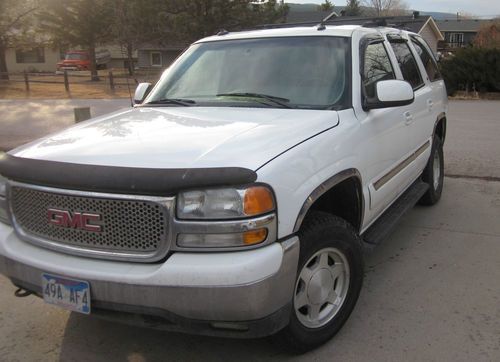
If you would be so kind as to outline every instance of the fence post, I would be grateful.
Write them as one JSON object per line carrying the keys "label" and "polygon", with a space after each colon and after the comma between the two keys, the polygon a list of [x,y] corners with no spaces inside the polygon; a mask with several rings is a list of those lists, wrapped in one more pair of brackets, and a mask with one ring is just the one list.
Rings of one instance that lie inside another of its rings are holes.
{"label": "fence post", "polygon": [[28,93],[30,92],[30,88],[29,83],[28,74],[25,70],[24,73],[24,79],[26,91]]}
{"label": "fence post", "polygon": [[110,88],[113,93],[115,90],[114,77],[112,71],[109,71],[109,78]]}
{"label": "fence post", "polygon": [[67,71],[65,69],[64,71],[64,81],[65,89],[68,94],[70,93],[69,83]]}
{"label": "fence post", "polygon": [[81,107],[77,108],[74,108],[74,113],[75,123],[79,123],[79,122],[87,120],[91,118],[91,116],[90,107]]}

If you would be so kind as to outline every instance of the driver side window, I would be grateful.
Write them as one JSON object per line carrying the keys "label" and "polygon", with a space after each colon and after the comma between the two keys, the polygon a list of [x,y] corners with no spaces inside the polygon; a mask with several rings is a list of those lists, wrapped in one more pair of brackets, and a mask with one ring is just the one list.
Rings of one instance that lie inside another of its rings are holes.
{"label": "driver side window", "polygon": [[376,84],[378,81],[394,79],[396,78],[387,52],[384,46],[383,42],[375,42],[377,43],[368,44],[365,51],[364,56],[363,78],[362,80],[364,89],[364,93],[367,98],[375,98],[376,94]]}

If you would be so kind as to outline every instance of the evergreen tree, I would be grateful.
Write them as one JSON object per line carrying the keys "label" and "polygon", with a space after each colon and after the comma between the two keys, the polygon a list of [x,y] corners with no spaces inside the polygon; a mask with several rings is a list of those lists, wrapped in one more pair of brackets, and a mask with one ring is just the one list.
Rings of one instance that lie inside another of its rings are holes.
{"label": "evergreen tree", "polygon": [[348,0],[345,9],[345,15],[348,16],[361,16],[362,14],[362,10],[360,4],[360,0]]}
{"label": "evergreen tree", "polygon": [[96,63],[95,54],[96,46],[111,38],[112,34],[112,2],[105,0],[65,0],[64,5],[58,0],[48,0],[44,10],[40,15],[42,30],[51,34],[53,42],[60,44],[67,44],[73,46],[80,46],[88,50],[91,63],[91,79],[95,81],[99,80]]}
{"label": "evergreen tree", "polygon": [[326,12],[329,11],[329,12],[333,11],[335,5],[329,0],[325,0],[325,2],[318,6],[318,11]]}

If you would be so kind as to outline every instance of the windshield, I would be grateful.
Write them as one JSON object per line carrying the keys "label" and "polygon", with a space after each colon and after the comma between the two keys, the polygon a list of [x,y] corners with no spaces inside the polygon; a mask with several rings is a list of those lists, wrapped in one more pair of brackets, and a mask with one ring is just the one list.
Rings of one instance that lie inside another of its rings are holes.
{"label": "windshield", "polygon": [[85,54],[77,53],[69,53],[65,55],[65,60],[86,60],[86,58],[87,58]]}
{"label": "windshield", "polygon": [[195,44],[166,71],[157,85],[147,99],[146,103],[169,99],[181,99],[194,101],[195,105],[236,106],[245,106],[250,102],[253,106],[280,107],[279,102],[270,102],[270,96],[293,108],[320,109],[345,107],[349,98],[347,84],[349,57],[349,42],[347,38],[335,37],[316,37],[288,37],[235,40],[211,42]]}

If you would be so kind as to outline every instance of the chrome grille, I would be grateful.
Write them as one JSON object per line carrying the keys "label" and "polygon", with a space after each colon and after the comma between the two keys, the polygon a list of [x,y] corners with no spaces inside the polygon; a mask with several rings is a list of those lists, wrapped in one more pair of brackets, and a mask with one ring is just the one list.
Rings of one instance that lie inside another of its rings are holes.
{"label": "chrome grille", "polygon": [[[158,251],[166,250],[165,245],[168,238],[168,210],[157,202],[147,200],[111,198],[92,197],[80,196],[63,193],[51,192],[19,186],[12,186],[10,190],[11,209],[17,228],[31,239],[44,240],[64,246],[70,246],[80,249],[95,250],[136,255],[144,254],[157,256]],[[73,212],[95,213],[101,215],[102,232],[95,232],[57,226],[48,222],[48,209],[55,209]]]}

